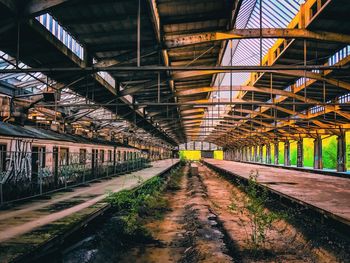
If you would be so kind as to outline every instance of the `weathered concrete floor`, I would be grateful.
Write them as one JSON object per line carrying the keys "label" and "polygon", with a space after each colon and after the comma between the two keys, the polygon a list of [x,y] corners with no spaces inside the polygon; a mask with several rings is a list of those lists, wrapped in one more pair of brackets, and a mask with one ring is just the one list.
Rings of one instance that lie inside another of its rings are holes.
{"label": "weathered concrete floor", "polygon": [[179,160],[171,159],[153,162],[151,167],[135,172],[99,182],[93,183],[87,187],[81,187],[73,188],[73,192],[58,192],[49,196],[52,198],[45,200],[34,200],[21,205],[15,206],[9,209],[0,211],[0,262],[6,262],[18,255],[43,243],[59,234],[73,224],[77,223],[95,213],[107,205],[103,201],[108,192],[117,192],[126,189],[130,189],[142,184],[142,182],[162,173],[176,163]]}
{"label": "weathered concrete floor", "polygon": [[279,194],[303,203],[317,209],[338,220],[350,225],[350,179],[323,175],[315,173],[311,173],[257,165],[229,161],[209,159],[204,159],[204,162],[208,163],[228,172],[245,178],[249,178],[250,172],[258,170],[259,176],[258,181],[273,191]]}

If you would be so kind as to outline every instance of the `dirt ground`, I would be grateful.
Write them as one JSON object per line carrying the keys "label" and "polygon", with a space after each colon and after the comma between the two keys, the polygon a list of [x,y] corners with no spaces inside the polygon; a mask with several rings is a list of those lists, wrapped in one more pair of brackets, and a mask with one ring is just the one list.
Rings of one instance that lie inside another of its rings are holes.
{"label": "dirt ground", "polygon": [[242,209],[234,210],[228,208],[236,200],[241,200],[244,193],[236,186],[205,166],[199,164],[199,176],[192,176],[187,173],[181,178],[180,190],[165,192],[169,203],[169,212],[165,213],[163,218],[159,220],[152,219],[146,226],[150,231],[157,242],[145,245],[140,244],[128,250],[119,262],[148,262],[206,262],[210,263],[239,262],[249,263],[256,262],[347,262],[337,258],[332,252],[323,248],[314,246],[303,234],[285,220],[281,219],[273,223],[272,228],[267,232],[265,246],[257,253],[252,250],[249,241],[251,231],[248,217],[244,210],[243,204],[235,202]]}
{"label": "dirt ground", "polygon": [[162,220],[153,220],[145,226],[151,231],[153,236],[158,242],[146,246],[140,245],[129,250],[122,258],[119,262],[145,262],[149,263],[154,262],[206,262],[210,263],[219,262],[232,262],[233,260],[228,254],[228,250],[223,240],[225,235],[219,229],[216,215],[212,213],[207,197],[205,188],[199,178],[194,176],[188,176],[186,172],[186,175],[182,177],[180,190],[176,191],[166,192],[166,198],[168,199],[170,212],[166,213]]}

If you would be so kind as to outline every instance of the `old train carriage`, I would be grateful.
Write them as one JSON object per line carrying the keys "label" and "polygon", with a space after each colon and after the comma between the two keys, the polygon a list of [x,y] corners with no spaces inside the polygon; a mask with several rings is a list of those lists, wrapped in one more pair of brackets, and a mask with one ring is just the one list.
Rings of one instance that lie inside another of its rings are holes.
{"label": "old train carriage", "polygon": [[139,161],[145,156],[139,149],[118,143],[101,139],[87,138],[78,135],[62,134],[52,131],[29,126],[18,126],[1,122],[0,125],[0,180],[2,187],[3,194],[12,196],[11,198],[23,196],[23,192],[28,192],[27,195],[40,191],[54,189],[70,184],[82,182],[119,172],[129,170],[139,166]]}

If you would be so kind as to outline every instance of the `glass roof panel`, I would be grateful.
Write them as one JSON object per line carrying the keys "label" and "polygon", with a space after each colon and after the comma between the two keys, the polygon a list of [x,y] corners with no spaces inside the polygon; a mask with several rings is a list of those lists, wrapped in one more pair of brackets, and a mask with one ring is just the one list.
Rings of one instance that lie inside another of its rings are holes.
{"label": "glass roof panel", "polygon": [[[243,0],[241,7],[239,11],[235,25],[235,28],[239,29],[250,28],[260,28],[260,1],[262,1],[262,28],[286,28],[287,26],[297,13],[300,7],[305,1],[303,0]],[[260,61],[260,39],[244,39],[242,40],[233,40],[232,43],[227,45],[223,58],[222,63],[223,66],[232,65],[259,65]],[[250,73],[223,73],[216,76],[215,86],[230,86],[230,84],[235,85],[242,85],[249,79]],[[277,39],[262,39],[262,57],[265,55],[275,42]],[[234,98],[237,92],[235,92],[230,96],[230,91],[221,91],[219,95],[215,92],[210,96],[216,96],[222,98]],[[219,121],[212,121],[204,120],[201,126],[211,126],[211,128],[207,128],[204,134],[208,134]],[[209,107],[207,113],[208,116],[213,116],[213,112],[218,113],[218,107]],[[221,106],[219,111],[219,115],[226,113],[226,107]]]}

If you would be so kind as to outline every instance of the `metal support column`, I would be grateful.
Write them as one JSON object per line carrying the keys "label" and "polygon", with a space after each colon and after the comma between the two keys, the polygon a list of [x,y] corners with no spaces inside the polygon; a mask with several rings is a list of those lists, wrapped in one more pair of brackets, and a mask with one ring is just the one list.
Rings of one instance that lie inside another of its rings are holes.
{"label": "metal support column", "polygon": [[138,3],[137,23],[137,67],[140,67],[141,63],[141,31],[141,0],[139,0]]}
{"label": "metal support column", "polygon": [[346,140],[345,133],[343,130],[340,135],[337,138],[338,147],[337,148],[337,171],[340,172],[346,172]]}
{"label": "metal support column", "polygon": [[275,143],[274,144],[274,164],[277,165],[279,164],[279,143],[277,142]]}
{"label": "metal support column", "polygon": [[254,161],[253,159],[254,162],[258,162],[258,147],[256,144],[254,147]]}
{"label": "metal support column", "polygon": [[265,162],[268,164],[271,164],[271,146],[268,142],[268,144],[266,144],[266,158]]}
{"label": "metal support column", "polygon": [[314,140],[314,169],[323,169],[322,154],[322,138],[320,136],[316,136],[318,137]]}
{"label": "metal support column", "polygon": [[290,158],[290,143],[289,141],[285,141],[284,144],[284,160],[285,158],[284,162],[285,166],[289,166],[291,165]]}
{"label": "metal support column", "polygon": [[301,139],[297,141],[297,167],[303,167],[303,140],[301,137]]}

